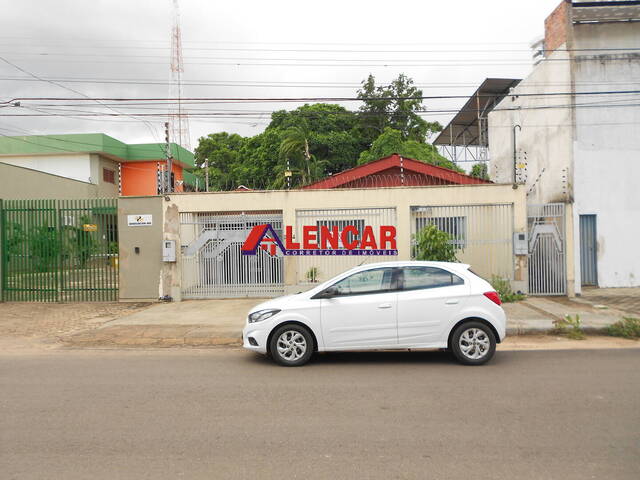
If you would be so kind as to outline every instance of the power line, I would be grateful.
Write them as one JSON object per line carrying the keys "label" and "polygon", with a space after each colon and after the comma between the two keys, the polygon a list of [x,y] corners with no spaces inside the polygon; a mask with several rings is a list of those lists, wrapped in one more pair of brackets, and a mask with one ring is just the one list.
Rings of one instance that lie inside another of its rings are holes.
{"label": "power line", "polygon": [[[0,55],[0,60],[18,70],[26,74],[35,79],[48,83],[52,84],[58,87],[66,90],[81,96],[96,103],[100,104],[100,100],[95,100],[83,93],[74,89],[57,82],[44,79],[33,73],[8,60],[1,56]],[[151,133],[155,138],[156,134],[153,130],[153,126],[149,123],[143,121]],[[113,111],[118,112],[117,110],[111,107],[106,107]]]}
{"label": "power line", "polygon": [[[185,102],[193,101],[204,102],[241,102],[245,103],[260,102],[275,102],[279,103],[292,102],[329,102],[364,101],[371,100],[380,101],[454,99],[468,99],[472,97],[489,98],[494,98],[496,94],[480,94],[478,95],[449,95],[369,97],[278,97],[274,98],[264,97],[189,97],[179,98],[141,97],[98,97],[94,98],[86,97],[86,100],[66,97],[17,97],[0,103],[7,104],[19,101],[91,101],[95,102],[100,101],[128,102],[132,101],[159,102],[174,102],[178,101]],[[638,94],[640,90],[607,90],[605,91],[565,92],[548,92],[508,94],[505,96],[524,97],[582,96],[597,95],[615,95]]]}

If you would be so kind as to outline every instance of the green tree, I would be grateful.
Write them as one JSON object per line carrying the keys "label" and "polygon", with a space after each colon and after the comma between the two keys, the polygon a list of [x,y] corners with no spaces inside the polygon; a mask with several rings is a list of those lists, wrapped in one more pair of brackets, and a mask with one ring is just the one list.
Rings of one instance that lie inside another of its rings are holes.
{"label": "green tree", "polygon": [[246,142],[246,138],[236,134],[230,134],[226,132],[218,132],[199,139],[199,144],[195,151],[196,163],[197,168],[196,173],[201,180],[201,184],[204,185],[205,171],[205,159],[208,159],[209,171],[209,185],[212,190],[224,190],[233,189],[237,187],[233,172],[234,168],[241,160],[241,151]]}
{"label": "green tree", "polygon": [[358,98],[362,99],[363,104],[360,108],[359,115],[360,130],[368,146],[388,127],[400,131],[403,139],[425,142],[429,135],[442,130],[442,125],[438,122],[427,122],[417,113],[425,109],[422,99],[423,91],[413,86],[413,80],[404,74],[400,75],[388,85],[376,85],[374,76],[370,75],[362,82],[362,86],[358,91]]}
{"label": "green tree", "polygon": [[435,225],[430,224],[419,231],[415,236],[415,247],[414,254],[416,260],[436,261],[453,262],[457,262],[456,251],[456,247],[453,245],[452,238],[449,234],[440,230]]}
{"label": "green tree", "polygon": [[459,172],[464,171],[439,154],[436,148],[432,144],[418,142],[414,140],[404,140],[400,131],[387,127],[384,131],[373,143],[369,149],[361,153],[357,164],[363,164],[383,158],[395,153],[399,154],[406,157],[443,167],[452,169]]}
{"label": "green tree", "polygon": [[490,180],[489,179],[487,164],[483,162],[484,163],[477,163],[473,165],[471,170],[470,175],[474,177],[486,180]]}

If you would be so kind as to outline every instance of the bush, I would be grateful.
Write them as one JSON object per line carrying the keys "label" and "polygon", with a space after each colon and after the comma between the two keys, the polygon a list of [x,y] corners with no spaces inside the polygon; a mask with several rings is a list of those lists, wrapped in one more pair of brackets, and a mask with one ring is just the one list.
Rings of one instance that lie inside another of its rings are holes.
{"label": "bush", "polygon": [[635,339],[640,338],[640,319],[631,317],[623,317],[623,319],[607,327],[606,332],[608,335],[612,336]]}
{"label": "bush", "polygon": [[305,276],[308,281],[312,283],[316,283],[318,280],[317,281],[318,275],[318,268],[316,267],[312,267],[306,272]]}
{"label": "bush", "polygon": [[508,279],[503,278],[493,275],[490,282],[493,287],[499,295],[503,303],[509,303],[519,301],[524,299],[525,295],[518,293],[513,292],[511,285]]}
{"label": "bush", "polygon": [[416,260],[438,261],[449,262],[457,262],[456,253],[456,248],[452,243],[452,237],[447,233],[440,230],[434,225],[430,224],[419,231],[415,236],[415,256]]}
{"label": "bush", "polygon": [[586,338],[586,336],[583,330],[581,321],[580,316],[576,314],[575,318],[569,315],[565,315],[564,319],[561,319],[554,321],[555,329],[554,333],[566,335],[569,338],[577,340],[582,340]]}

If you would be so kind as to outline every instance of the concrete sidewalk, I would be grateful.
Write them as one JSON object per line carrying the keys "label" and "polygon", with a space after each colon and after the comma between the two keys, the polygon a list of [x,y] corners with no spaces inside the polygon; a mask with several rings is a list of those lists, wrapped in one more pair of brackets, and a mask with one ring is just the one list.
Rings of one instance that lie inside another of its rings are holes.
{"label": "concrete sidewalk", "polygon": [[[78,346],[200,346],[239,345],[247,312],[263,299],[241,299],[197,300],[157,304],[105,323],[101,327],[58,337],[64,344]],[[503,305],[508,317],[507,335],[542,334],[550,332],[554,328],[553,321],[568,315],[579,315],[586,331],[598,331],[626,316],[633,316],[634,312],[619,310],[612,305],[594,304],[584,297],[576,301],[563,297],[529,297],[524,301]]]}

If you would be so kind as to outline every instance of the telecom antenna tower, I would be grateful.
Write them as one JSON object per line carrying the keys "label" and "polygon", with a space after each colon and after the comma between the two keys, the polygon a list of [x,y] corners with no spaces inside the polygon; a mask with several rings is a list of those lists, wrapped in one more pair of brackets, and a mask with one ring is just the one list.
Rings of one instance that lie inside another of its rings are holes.
{"label": "telecom antenna tower", "polygon": [[190,141],[189,122],[188,117],[182,107],[182,75],[184,71],[181,36],[179,5],[178,0],[173,0],[173,24],[171,38],[171,86],[170,97],[178,100],[172,100],[169,109],[169,118],[171,141],[180,145],[190,151],[191,149]]}

